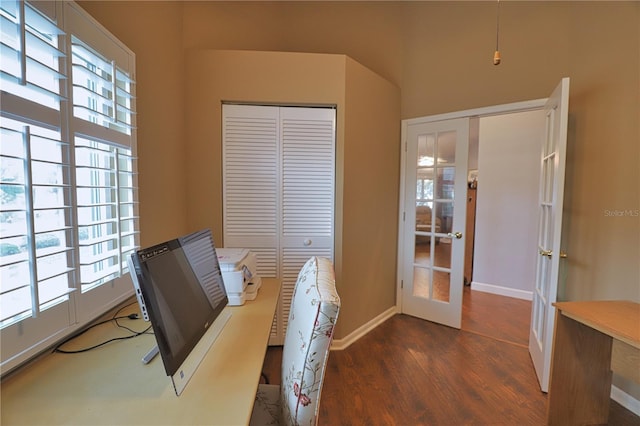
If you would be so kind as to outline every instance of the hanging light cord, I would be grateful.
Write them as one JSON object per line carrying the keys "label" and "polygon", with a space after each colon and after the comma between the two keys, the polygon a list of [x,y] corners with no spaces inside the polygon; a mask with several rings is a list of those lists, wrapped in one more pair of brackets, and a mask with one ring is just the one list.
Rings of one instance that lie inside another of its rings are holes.
{"label": "hanging light cord", "polygon": [[501,59],[499,49],[499,40],[500,18],[500,0],[497,0],[497,9],[496,30],[496,48],[494,53],[493,64],[495,65],[499,65],[501,61]]}

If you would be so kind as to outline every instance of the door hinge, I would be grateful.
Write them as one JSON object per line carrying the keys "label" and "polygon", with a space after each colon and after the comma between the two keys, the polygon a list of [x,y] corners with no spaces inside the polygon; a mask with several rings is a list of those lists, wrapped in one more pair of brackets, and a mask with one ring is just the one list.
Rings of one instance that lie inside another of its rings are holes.
{"label": "door hinge", "polygon": [[403,289],[403,280],[401,280],[401,289]]}
{"label": "door hinge", "polygon": [[403,212],[403,218],[402,216],[403,223],[406,219],[406,212]]}

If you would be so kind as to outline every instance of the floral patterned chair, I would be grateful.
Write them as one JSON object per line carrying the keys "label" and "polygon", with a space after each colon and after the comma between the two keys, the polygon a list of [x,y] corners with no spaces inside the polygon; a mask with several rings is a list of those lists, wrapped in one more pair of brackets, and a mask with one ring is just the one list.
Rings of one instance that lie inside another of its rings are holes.
{"label": "floral patterned chair", "polygon": [[317,421],[322,385],[334,328],[340,307],[340,299],[336,291],[334,269],[330,260],[320,257],[312,257],[305,263],[300,272],[293,293],[289,318],[283,349],[281,381],[281,385],[259,384],[250,425],[316,425]]}

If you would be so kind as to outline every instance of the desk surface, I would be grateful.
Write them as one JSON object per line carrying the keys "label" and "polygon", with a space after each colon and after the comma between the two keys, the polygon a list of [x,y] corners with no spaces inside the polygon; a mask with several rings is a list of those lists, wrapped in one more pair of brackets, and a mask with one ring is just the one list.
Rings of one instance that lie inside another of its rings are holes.
{"label": "desk surface", "polygon": [[553,304],[564,315],[612,337],[640,349],[640,304],[629,301],[582,301],[578,302],[558,302]]}
{"label": "desk surface", "polygon": [[[547,424],[553,426],[558,425],[563,426],[593,424],[606,424],[608,419],[612,379],[612,354],[617,342],[623,342],[625,348],[640,348],[640,304],[628,301],[584,301],[553,303],[557,309],[555,327],[548,400]],[[632,371],[637,369],[637,362],[634,354],[629,358]]]}
{"label": "desk surface", "polygon": [[[279,285],[275,280],[263,279],[257,298],[237,307],[226,307],[232,315],[179,398],[175,395],[170,378],[166,376],[160,355],[147,365],[141,364],[141,358],[156,343],[153,335],[143,335],[133,339],[118,342],[81,354],[50,354],[3,381],[1,388],[1,424],[129,425],[197,424],[202,425],[239,425],[248,423],[251,413],[279,293]],[[65,346],[65,349],[87,346],[118,331],[106,324],[87,333]]]}

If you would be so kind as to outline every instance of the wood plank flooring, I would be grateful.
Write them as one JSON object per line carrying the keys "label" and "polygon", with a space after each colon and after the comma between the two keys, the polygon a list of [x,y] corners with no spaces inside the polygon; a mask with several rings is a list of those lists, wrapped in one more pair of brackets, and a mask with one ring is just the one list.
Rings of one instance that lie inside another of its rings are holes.
{"label": "wood plank flooring", "polygon": [[[462,331],[404,315],[395,315],[343,351],[332,351],[329,358],[322,395],[319,425],[544,425],[546,413],[546,395],[540,391],[527,348],[530,308],[530,302],[473,291],[465,288]],[[609,424],[623,426],[640,424],[640,418],[611,400]],[[270,347],[267,353],[264,370],[269,376],[272,383],[279,383],[281,347]]]}
{"label": "wood plank flooring", "polygon": [[501,296],[484,292],[471,290],[470,287],[464,287],[463,301],[462,330],[482,335],[514,344],[528,347],[531,312],[531,301]]}
{"label": "wood plank flooring", "polygon": [[[418,242],[417,240],[415,247],[415,263],[420,266],[414,267],[413,294],[417,296],[421,296],[435,300],[448,302],[450,295],[450,274],[445,272],[431,270],[431,265],[446,268],[450,268],[451,262],[451,244],[441,241],[433,246],[433,256],[431,252],[431,245]],[[434,287],[430,296],[430,287]]]}

